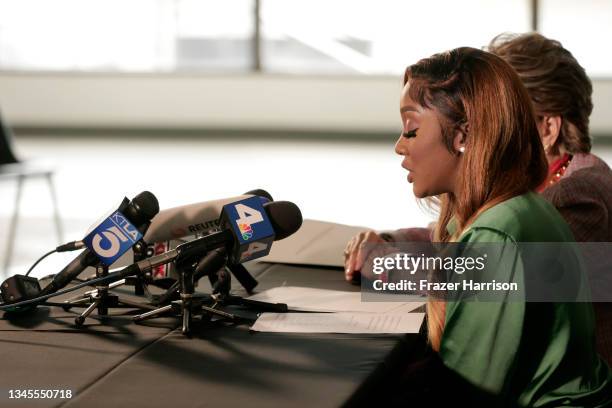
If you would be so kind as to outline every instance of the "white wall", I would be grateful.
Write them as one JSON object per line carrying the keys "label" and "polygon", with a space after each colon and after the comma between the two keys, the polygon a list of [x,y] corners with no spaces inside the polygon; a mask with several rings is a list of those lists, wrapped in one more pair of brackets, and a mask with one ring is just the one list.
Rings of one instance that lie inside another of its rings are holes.
{"label": "white wall", "polygon": [[[39,74],[9,73],[0,73],[0,106],[6,119],[12,126],[45,127],[146,127],[181,128],[278,129],[393,132],[399,131],[398,105],[400,77],[308,77],[273,75],[187,75]],[[591,121],[592,134],[612,134],[612,80],[594,80],[594,110]]]}

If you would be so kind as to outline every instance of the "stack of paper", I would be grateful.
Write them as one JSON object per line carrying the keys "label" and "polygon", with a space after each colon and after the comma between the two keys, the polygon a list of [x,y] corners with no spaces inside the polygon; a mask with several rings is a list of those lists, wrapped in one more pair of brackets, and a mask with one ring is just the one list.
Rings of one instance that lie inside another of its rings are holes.
{"label": "stack of paper", "polygon": [[253,295],[249,299],[273,303],[286,303],[291,311],[332,312],[334,313],[288,313],[284,314],[268,313],[262,315],[251,329],[257,331],[313,333],[414,333],[419,331],[424,315],[423,313],[408,313],[424,305],[424,302],[361,302],[361,293],[299,287],[278,287]]}
{"label": "stack of paper", "polygon": [[360,292],[349,292],[333,290],[299,287],[283,286],[268,290],[252,296],[249,299],[273,303],[286,303],[290,310],[300,311],[323,312],[355,312],[378,313],[407,313],[423,305],[424,302],[362,302]]}
{"label": "stack of paper", "polygon": [[[320,333],[409,333],[418,332],[424,317],[423,313],[408,313],[424,304],[424,302],[362,302],[360,293],[297,287],[279,287],[254,295],[249,299],[274,303],[286,303],[292,311],[327,312],[333,313],[311,313],[263,314],[251,329],[257,331]],[[283,240],[275,242],[269,255],[260,259],[267,262],[342,267],[344,263],[343,252],[348,240],[366,228],[312,220],[305,220],[298,232]]]}
{"label": "stack of paper", "polygon": [[383,314],[375,313],[263,313],[250,329],[255,331],[270,332],[313,333],[366,333],[375,334],[406,333],[418,333],[424,317],[424,313]]}

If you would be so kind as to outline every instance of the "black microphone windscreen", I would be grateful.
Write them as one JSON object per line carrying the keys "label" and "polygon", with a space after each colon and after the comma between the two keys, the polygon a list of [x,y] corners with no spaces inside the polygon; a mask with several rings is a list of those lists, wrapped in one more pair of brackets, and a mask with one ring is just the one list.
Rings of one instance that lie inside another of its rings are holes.
{"label": "black microphone windscreen", "polygon": [[266,190],[260,189],[256,189],[245,192],[245,195],[252,195],[262,197],[267,199],[270,201],[274,201],[272,197]]}
{"label": "black microphone windscreen", "polygon": [[301,226],[303,221],[301,211],[294,203],[286,201],[276,201],[263,204],[265,208],[275,232],[275,241],[283,239],[295,233]]}
{"label": "black microphone windscreen", "polygon": [[134,210],[134,215],[136,219],[132,221],[137,224],[143,222],[150,221],[159,211],[159,204],[157,199],[151,192],[147,191],[143,191],[132,199],[131,206]]}

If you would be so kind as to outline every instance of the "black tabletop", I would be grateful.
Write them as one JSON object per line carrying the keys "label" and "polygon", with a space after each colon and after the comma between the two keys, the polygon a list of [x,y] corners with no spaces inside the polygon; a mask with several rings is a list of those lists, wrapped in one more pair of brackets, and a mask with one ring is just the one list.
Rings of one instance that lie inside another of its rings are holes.
{"label": "black tabletop", "polygon": [[[34,313],[14,316],[5,313],[0,322],[0,359],[2,364],[0,406],[89,407],[123,406],[138,407],[177,406],[186,407],[251,406],[299,406],[337,407],[347,401],[364,381],[385,359],[397,343],[399,336],[384,335],[292,334],[251,332],[248,324],[231,324],[221,321],[203,323],[195,326],[191,338],[181,335],[178,319],[171,317],[156,318],[138,324],[132,323],[132,312],[121,309],[111,309],[112,317],[102,318],[93,313],[82,328],[74,327],[74,318],[81,309],[66,311],[56,307],[39,307]],[[283,285],[300,286],[355,291],[360,289],[345,282],[343,272],[339,269],[263,264],[256,264],[248,267],[259,282],[258,291]],[[52,389],[70,390],[74,393],[71,399],[9,399],[9,390],[23,390]],[[119,289],[118,294],[127,295],[127,289]],[[205,282],[199,289],[204,291],[208,288]]]}

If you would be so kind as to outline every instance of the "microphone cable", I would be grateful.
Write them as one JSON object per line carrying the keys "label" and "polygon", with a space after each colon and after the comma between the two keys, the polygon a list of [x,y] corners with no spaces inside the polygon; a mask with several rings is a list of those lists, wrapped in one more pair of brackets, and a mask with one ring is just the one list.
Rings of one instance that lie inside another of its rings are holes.
{"label": "microphone cable", "polygon": [[28,270],[24,276],[28,276],[39,263],[48,256],[54,253],[66,252],[81,249],[85,246],[82,241],[73,241],[68,243],[61,245],[57,247],[53,250],[46,253],[39,258]]}
{"label": "microphone cable", "polygon": [[53,250],[48,252],[40,257],[28,270],[25,275],[25,276],[29,276],[29,275],[36,266],[44,259],[48,256],[52,254],[57,252],[57,250],[55,249]]}
{"label": "microphone cable", "polygon": [[0,304],[0,310],[5,311],[9,311],[12,309],[44,301],[50,298],[62,295],[82,288],[107,281],[111,281],[117,278],[123,278],[127,267],[118,271],[110,273],[108,275],[101,277],[92,279],[76,285],[72,287],[64,289],[45,295],[35,298],[26,300],[19,302],[6,304],[6,302]]}

